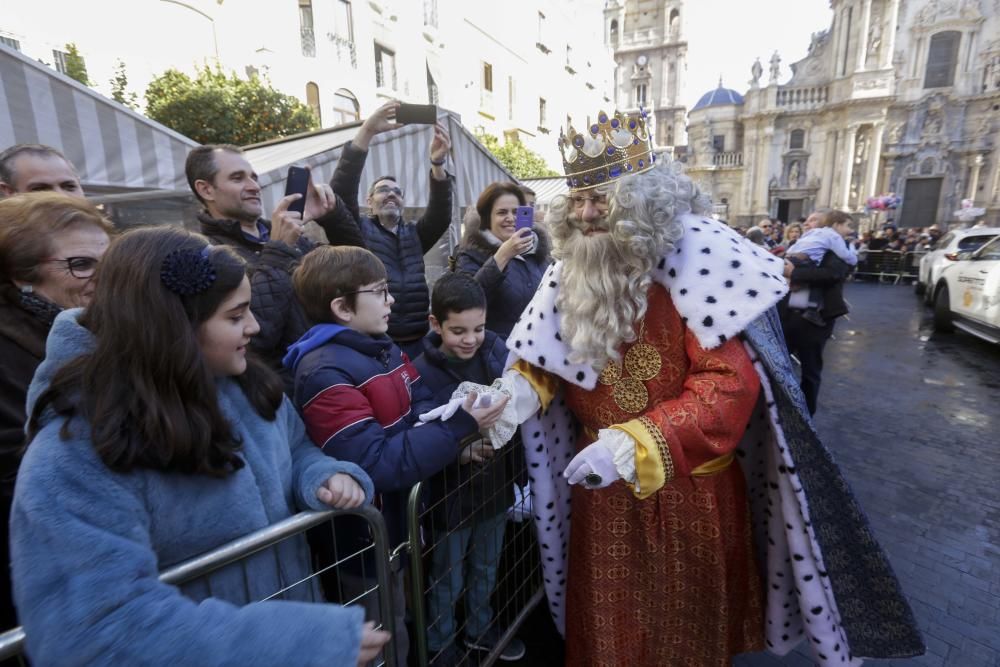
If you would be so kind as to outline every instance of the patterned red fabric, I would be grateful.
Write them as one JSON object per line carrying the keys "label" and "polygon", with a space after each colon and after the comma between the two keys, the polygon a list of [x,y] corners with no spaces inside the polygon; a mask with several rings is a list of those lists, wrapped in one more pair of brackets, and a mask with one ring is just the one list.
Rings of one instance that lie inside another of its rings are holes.
{"label": "patterned red fabric", "polygon": [[711,351],[704,351],[687,330],[665,290],[658,285],[651,288],[648,315],[639,340],[654,346],[661,355],[661,373],[644,383],[649,404],[639,413],[626,412],[614,401],[612,385],[599,384],[591,392],[566,383],[567,403],[584,427],[593,431],[643,416],[659,426],[673,457],[676,477],[649,498],[639,501],[622,482],[599,491],[574,487],[567,595],[567,665],[620,666],[729,665],[734,654],[763,649],[763,592],[752,549],[748,502],[742,474],[736,460],[719,474],[691,477],[687,473],[698,465],[732,451],[741,438],[757,398],[760,383],[740,342],[734,339]]}

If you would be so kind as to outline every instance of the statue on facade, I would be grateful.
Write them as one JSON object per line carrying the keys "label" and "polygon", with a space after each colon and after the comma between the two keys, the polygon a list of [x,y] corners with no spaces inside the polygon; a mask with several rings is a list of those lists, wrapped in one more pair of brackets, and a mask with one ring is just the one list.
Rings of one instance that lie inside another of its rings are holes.
{"label": "statue on facade", "polygon": [[881,15],[873,15],[872,22],[869,31],[867,57],[877,57],[882,41],[882,19]]}
{"label": "statue on facade", "polygon": [[752,75],[751,86],[755,88],[759,86],[759,82],[762,75],[763,70],[759,56],[752,66],[751,71]]}
{"label": "statue on facade", "polygon": [[788,182],[790,188],[798,188],[800,184],[800,169],[798,161],[793,161],[789,169]]}
{"label": "statue on facade", "polygon": [[777,51],[775,51],[770,60],[770,76],[769,83],[777,83],[780,73],[780,65],[781,59]]}

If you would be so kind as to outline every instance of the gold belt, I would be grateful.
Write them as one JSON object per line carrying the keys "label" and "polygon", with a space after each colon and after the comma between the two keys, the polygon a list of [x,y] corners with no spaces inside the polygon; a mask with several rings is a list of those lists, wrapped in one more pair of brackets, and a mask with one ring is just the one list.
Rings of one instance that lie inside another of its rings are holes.
{"label": "gold belt", "polygon": [[[691,476],[708,476],[716,474],[728,468],[735,458],[735,453],[732,452],[708,461],[694,468],[690,473]],[[583,426],[583,434],[592,442],[597,439],[598,433],[593,429],[587,426]]]}

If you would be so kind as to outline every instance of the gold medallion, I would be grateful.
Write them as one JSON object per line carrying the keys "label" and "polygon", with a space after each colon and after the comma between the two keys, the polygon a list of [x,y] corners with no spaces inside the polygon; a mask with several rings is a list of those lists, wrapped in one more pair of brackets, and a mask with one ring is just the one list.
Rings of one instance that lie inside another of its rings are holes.
{"label": "gold medallion", "polygon": [[639,380],[632,378],[624,378],[615,383],[612,393],[613,399],[618,407],[625,412],[635,414],[642,412],[647,407],[648,401],[648,392],[644,384]]}
{"label": "gold medallion", "polygon": [[639,380],[645,381],[656,377],[661,370],[662,362],[659,352],[651,345],[641,342],[632,346],[626,353],[624,359],[624,366],[631,376]]}
{"label": "gold medallion", "polygon": [[616,383],[622,376],[622,368],[621,364],[613,360],[609,360],[607,364],[599,375],[598,380],[602,385],[611,385]]}

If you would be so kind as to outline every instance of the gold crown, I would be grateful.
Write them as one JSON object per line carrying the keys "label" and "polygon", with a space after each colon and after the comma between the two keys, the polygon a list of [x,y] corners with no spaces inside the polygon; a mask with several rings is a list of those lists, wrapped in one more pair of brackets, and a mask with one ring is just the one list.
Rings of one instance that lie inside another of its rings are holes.
{"label": "gold crown", "polygon": [[579,133],[570,125],[568,134],[560,133],[559,144],[568,185],[571,191],[584,190],[598,186],[626,175],[641,173],[653,167],[656,159],[653,143],[646,126],[647,111],[640,109],[638,116],[630,116],[617,111],[612,118],[602,110],[598,115],[597,122],[590,125],[588,133]]}

